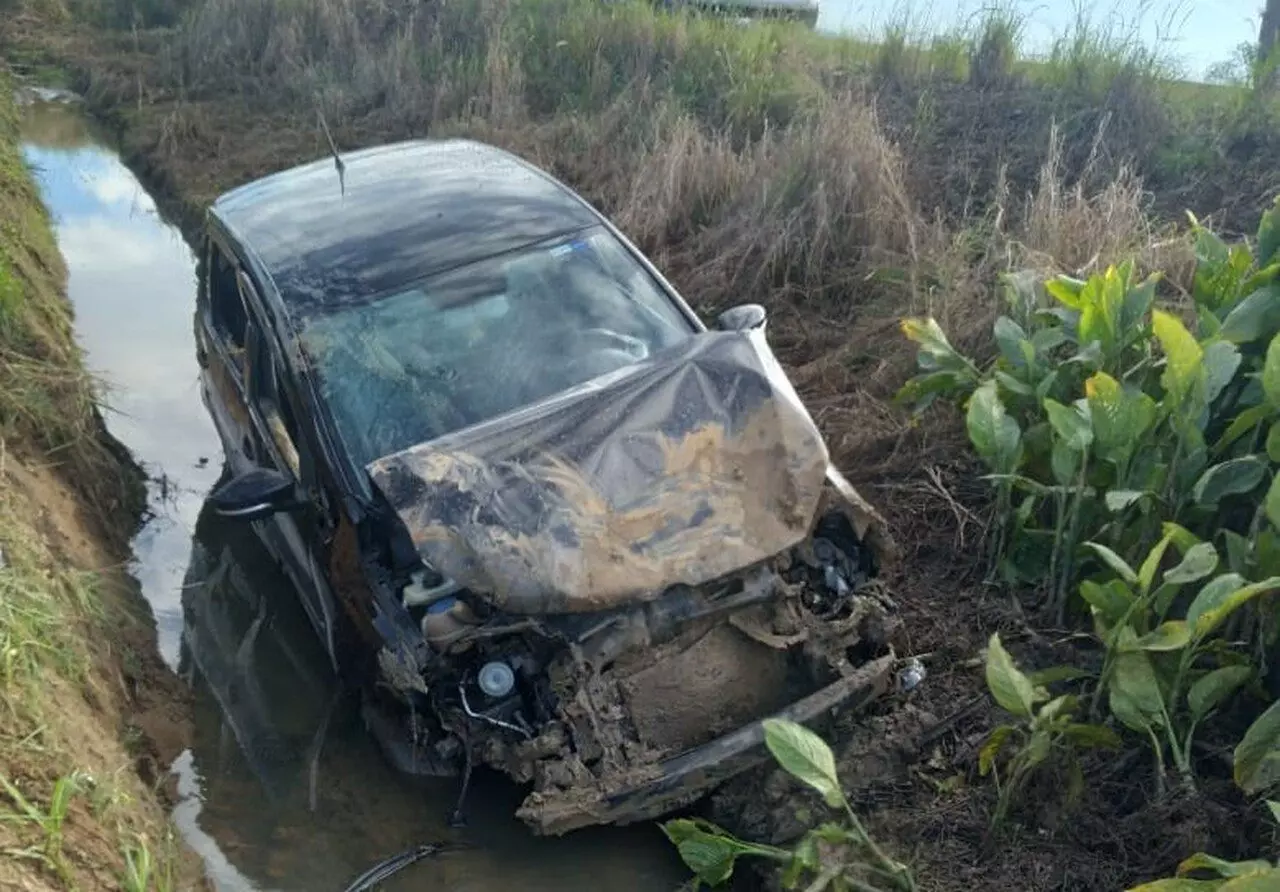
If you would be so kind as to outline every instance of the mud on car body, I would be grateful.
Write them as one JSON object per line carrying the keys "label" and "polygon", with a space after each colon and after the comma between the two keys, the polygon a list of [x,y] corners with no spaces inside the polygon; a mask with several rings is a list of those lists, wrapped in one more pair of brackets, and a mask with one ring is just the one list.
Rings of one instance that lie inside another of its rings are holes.
{"label": "mud on car body", "polygon": [[537,832],[558,833],[589,824],[646,819],[687,803],[762,757],[760,718],[780,714],[806,722],[883,693],[891,677],[895,624],[874,579],[893,551],[877,514],[831,466],[821,437],[764,340],[764,310],[750,305],[728,310],[710,331],[655,269],[611,224],[565,186],[507,153],[474,142],[406,142],[296,168],[235,189],[210,209],[196,326],[205,399],[222,437],[232,477],[211,498],[220,514],[250,522],[291,578],[335,668],[364,691],[365,719],[391,759],[406,771],[444,775],[484,763],[532,787],[520,814]]}

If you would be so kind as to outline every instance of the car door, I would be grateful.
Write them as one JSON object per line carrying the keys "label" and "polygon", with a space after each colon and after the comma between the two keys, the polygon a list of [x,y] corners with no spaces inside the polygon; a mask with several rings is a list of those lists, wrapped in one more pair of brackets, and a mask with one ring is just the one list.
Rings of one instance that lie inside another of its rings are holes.
{"label": "car door", "polygon": [[253,464],[282,472],[293,479],[300,503],[294,510],[280,512],[257,522],[261,537],[279,561],[296,588],[304,608],[336,666],[337,612],[332,590],[323,570],[328,564],[327,551],[335,525],[332,507],[322,485],[314,439],[298,421],[300,416],[297,389],[277,348],[257,287],[242,269],[238,277],[239,290],[249,311],[246,336],[248,412],[252,429]]}
{"label": "car door", "polygon": [[223,445],[225,456],[233,474],[245,471],[253,464],[255,451],[246,384],[247,364],[248,315],[238,284],[239,267],[233,254],[214,238],[206,239],[196,318],[197,357],[200,367],[202,397],[213,419]]}

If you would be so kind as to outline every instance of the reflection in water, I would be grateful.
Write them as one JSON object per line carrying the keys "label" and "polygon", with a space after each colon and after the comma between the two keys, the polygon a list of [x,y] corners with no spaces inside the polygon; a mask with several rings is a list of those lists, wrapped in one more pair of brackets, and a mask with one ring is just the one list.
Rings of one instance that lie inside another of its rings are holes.
{"label": "reflection in water", "polygon": [[355,705],[342,695],[293,589],[247,527],[221,522],[201,506],[221,467],[217,437],[200,401],[192,333],[196,261],[178,233],[159,218],[154,203],[112,151],[102,146],[76,107],[38,102],[26,109],[24,153],[34,168],[66,261],[78,335],[90,366],[110,385],[108,426],[149,471],[151,516],[135,539],[133,570],[157,618],[162,653],[196,688],[193,745],[174,764],[181,800],[173,815],[188,844],[201,855],[217,890],[338,890],[379,859],[427,841],[460,841],[467,849],[419,863],[383,886],[388,889],[497,890],[672,889],[686,874],[655,826],[588,830],[557,840],[536,839],[512,816],[522,794],[500,778],[479,776],[468,801],[469,827],[450,831],[444,821],[457,790],[451,782],[407,778],[392,771],[360,723]]}
{"label": "reflection in water", "polygon": [[[205,794],[199,821],[240,871],[275,889],[334,890],[382,857],[430,841],[458,841],[469,848],[420,863],[386,885],[388,889],[502,890],[565,890],[604,884],[619,890],[672,889],[683,874],[655,826],[587,831],[562,839],[536,839],[512,816],[521,794],[500,777],[479,777],[468,807],[468,828],[454,832],[445,823],[457,789],[450,780],[409,779],[392,771],[360,723],[354,703],[339,694],[326,658],[286,579],[246,527],[220,521],[207,510],[200,517],[183,601],[185,622],[181,669],[194,675],[199,693],[194,750]],[[233,878],[217,875],[221,888],[240,888]]]}
{"label": "reflection in water", "polygon": [[194,344],[195,259],[178,231],[159,218],[155,204],[113,152],[99,145],[77,105],[40,103],[28,107],[23,126],[24,155],[36,173],[42,197],[53,215],[57,240],[68,269],[68,291],[75,313],[77,334],[90,370],[105,382],[108,428],[131,452],[152,479],[149,488],[150,518],[136,535],[132,569],[156,617],[161,654],[171,666],[176,663],[181,622],[178,598],[192,530],[202,500],[219,473],[220,453],[217,436],[201,403]]}

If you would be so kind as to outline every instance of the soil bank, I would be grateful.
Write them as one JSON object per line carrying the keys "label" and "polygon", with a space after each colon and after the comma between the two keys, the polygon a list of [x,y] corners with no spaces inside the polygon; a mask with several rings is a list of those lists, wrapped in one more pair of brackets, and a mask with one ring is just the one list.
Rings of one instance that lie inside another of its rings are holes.
{"label": "soil bank", "polygon": [[144,499],[140,471],[105,431],[96,405],[99,395],[75,345],[62,265],[45,211],[20,154],[12,84],[0,81],[0,384],[0,721],[0,888],[21,890],[153,888],[188,889],[202,886],[198,863],[181,853],[167,816],[161,781],[184,736],[181,687],[159,660],[152,618],[123,565]]}

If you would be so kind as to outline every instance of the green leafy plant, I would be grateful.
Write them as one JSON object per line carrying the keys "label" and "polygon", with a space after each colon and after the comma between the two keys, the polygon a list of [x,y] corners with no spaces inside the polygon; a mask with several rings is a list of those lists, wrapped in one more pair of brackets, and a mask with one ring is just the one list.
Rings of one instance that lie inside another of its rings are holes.
{"label": "green leafy plant", "polygon": [[[1131,888],[1126,892],[1268,892],[1280,887],[1280,862],[1273,863],[1262,859],[1232,862],[1203,853],[1196,853],[1179,864],[1176,877],[1157,880]],[[1280,826],[1280,803],[1268,801],[1267,806],[1275,822]]]}
{"label": "green leafy plant", "polygon": [[781,768],[820,794],[828,807],[841,811],[843,820],[823,823],[807,832],[791,849],[743,841],[708,821],[697,819],[677,819],[663,823],[663,829],[695,876],[695,886],[720,886],[731,878],[737,857],[748,856],[776,861],[782,870],[782,888],[795,889],[804,881],[806,890],[842,892],[914,892],[916,886],[910,869],[885,853],[867,832],[850,805],[840,784],[832,751],[820,737],[803,726],[784,719],[767,719],[764,723],[766,745]]}
{"label": "green leafy plant", "polygon": [[1099,555],[1082,543],[1101,543],[1129,563],[1136,563],[1162,535],[1162,521],[1174,521],[1206,539],[1222,535],[1240,574],[1256,578],[1280,574],[1280,347],[1280,205],[1264,214],[1253,245],[1228,245],[1193,219],[1197,262],[1193,285],[1194,313],[1175,313],[1155,307],[1157,276],[1139,278],[1132,263],[1115,266],[1082,281],[1062,275],[1041,283],[1025,275],[1008,276],[1004,286],[1006,312],[994,324],[995,357],[984,365],[957,352],[933,319],[906,319],[901,328],[917,346],[920,371],[900,390],[899,400],[920,408],[942,397],[962,404],[970,442],[987,467],[996,497],[991,542],[991,567],[1005,582],[1042,584],[1048,602],[1061,619],[1080,576],[1099,566]]}
{"label": "green leafy plant", "polygon": [[[1192,746],[1198,725],[1256,675],[1256,668],[1247,656],[1215,634],[1237,611],[1258,598],[1280,589],[1280,576],[1251,583],[1235,572],[1217,572],[1221,561],[1216,549],[1177,524],[1166,523],[1163,535],[1136,570],[1103,544],[1087,543],[1114,574],[1108,579],[1083,581],[1079,591],[1092,612],[1096,634],[1105,647],[1104,662],[1094,697],[1095,715],[1105,694],[1110,712],[1127,727],[1148,737],[1157,762],[1157,784],[1162,786],[1166,751],[1186,784],[1193,785]],[[1181,561],[1160,574],[1160,569],[1171,546],[1181,552]],[[1169,618],[1174,604],[1187,602],[1183,618]],[[1185,587],[1198,585],[1195,595],[1184,596]]]}
{"label": "green leafy plant", "polygon": [[1235,782],[1248,795],[1256,795],[1280,789],[1280,701],[1276,701],[1254,721],[1234,751],[1233,757]]}
{"label": "green leafy plant", "polygon": [[992,817],[993,827],[1004,823],[1014,802],[1021,798],[1029,782],[1038,774],[1046,771],[1067,776],[1067,800],[1073,799],[1083,787],[1083,777],[1079,763],[1079,752],[1086,749],[1118,747],[1120,742],[1117,736],[1106,726],[1081,722],[1076,719],[1078,700],[1073,694],[1053,697],[1032,677],[1022,673],[1002,645],[998,634],[993,634],[988,644],[986,664],[986,681],[992,696],[1001,707],[1012,714],[1017,721],[996,727],[988,737],[979,754],[979,774],[993,777],[998,791],[997,805]]}

